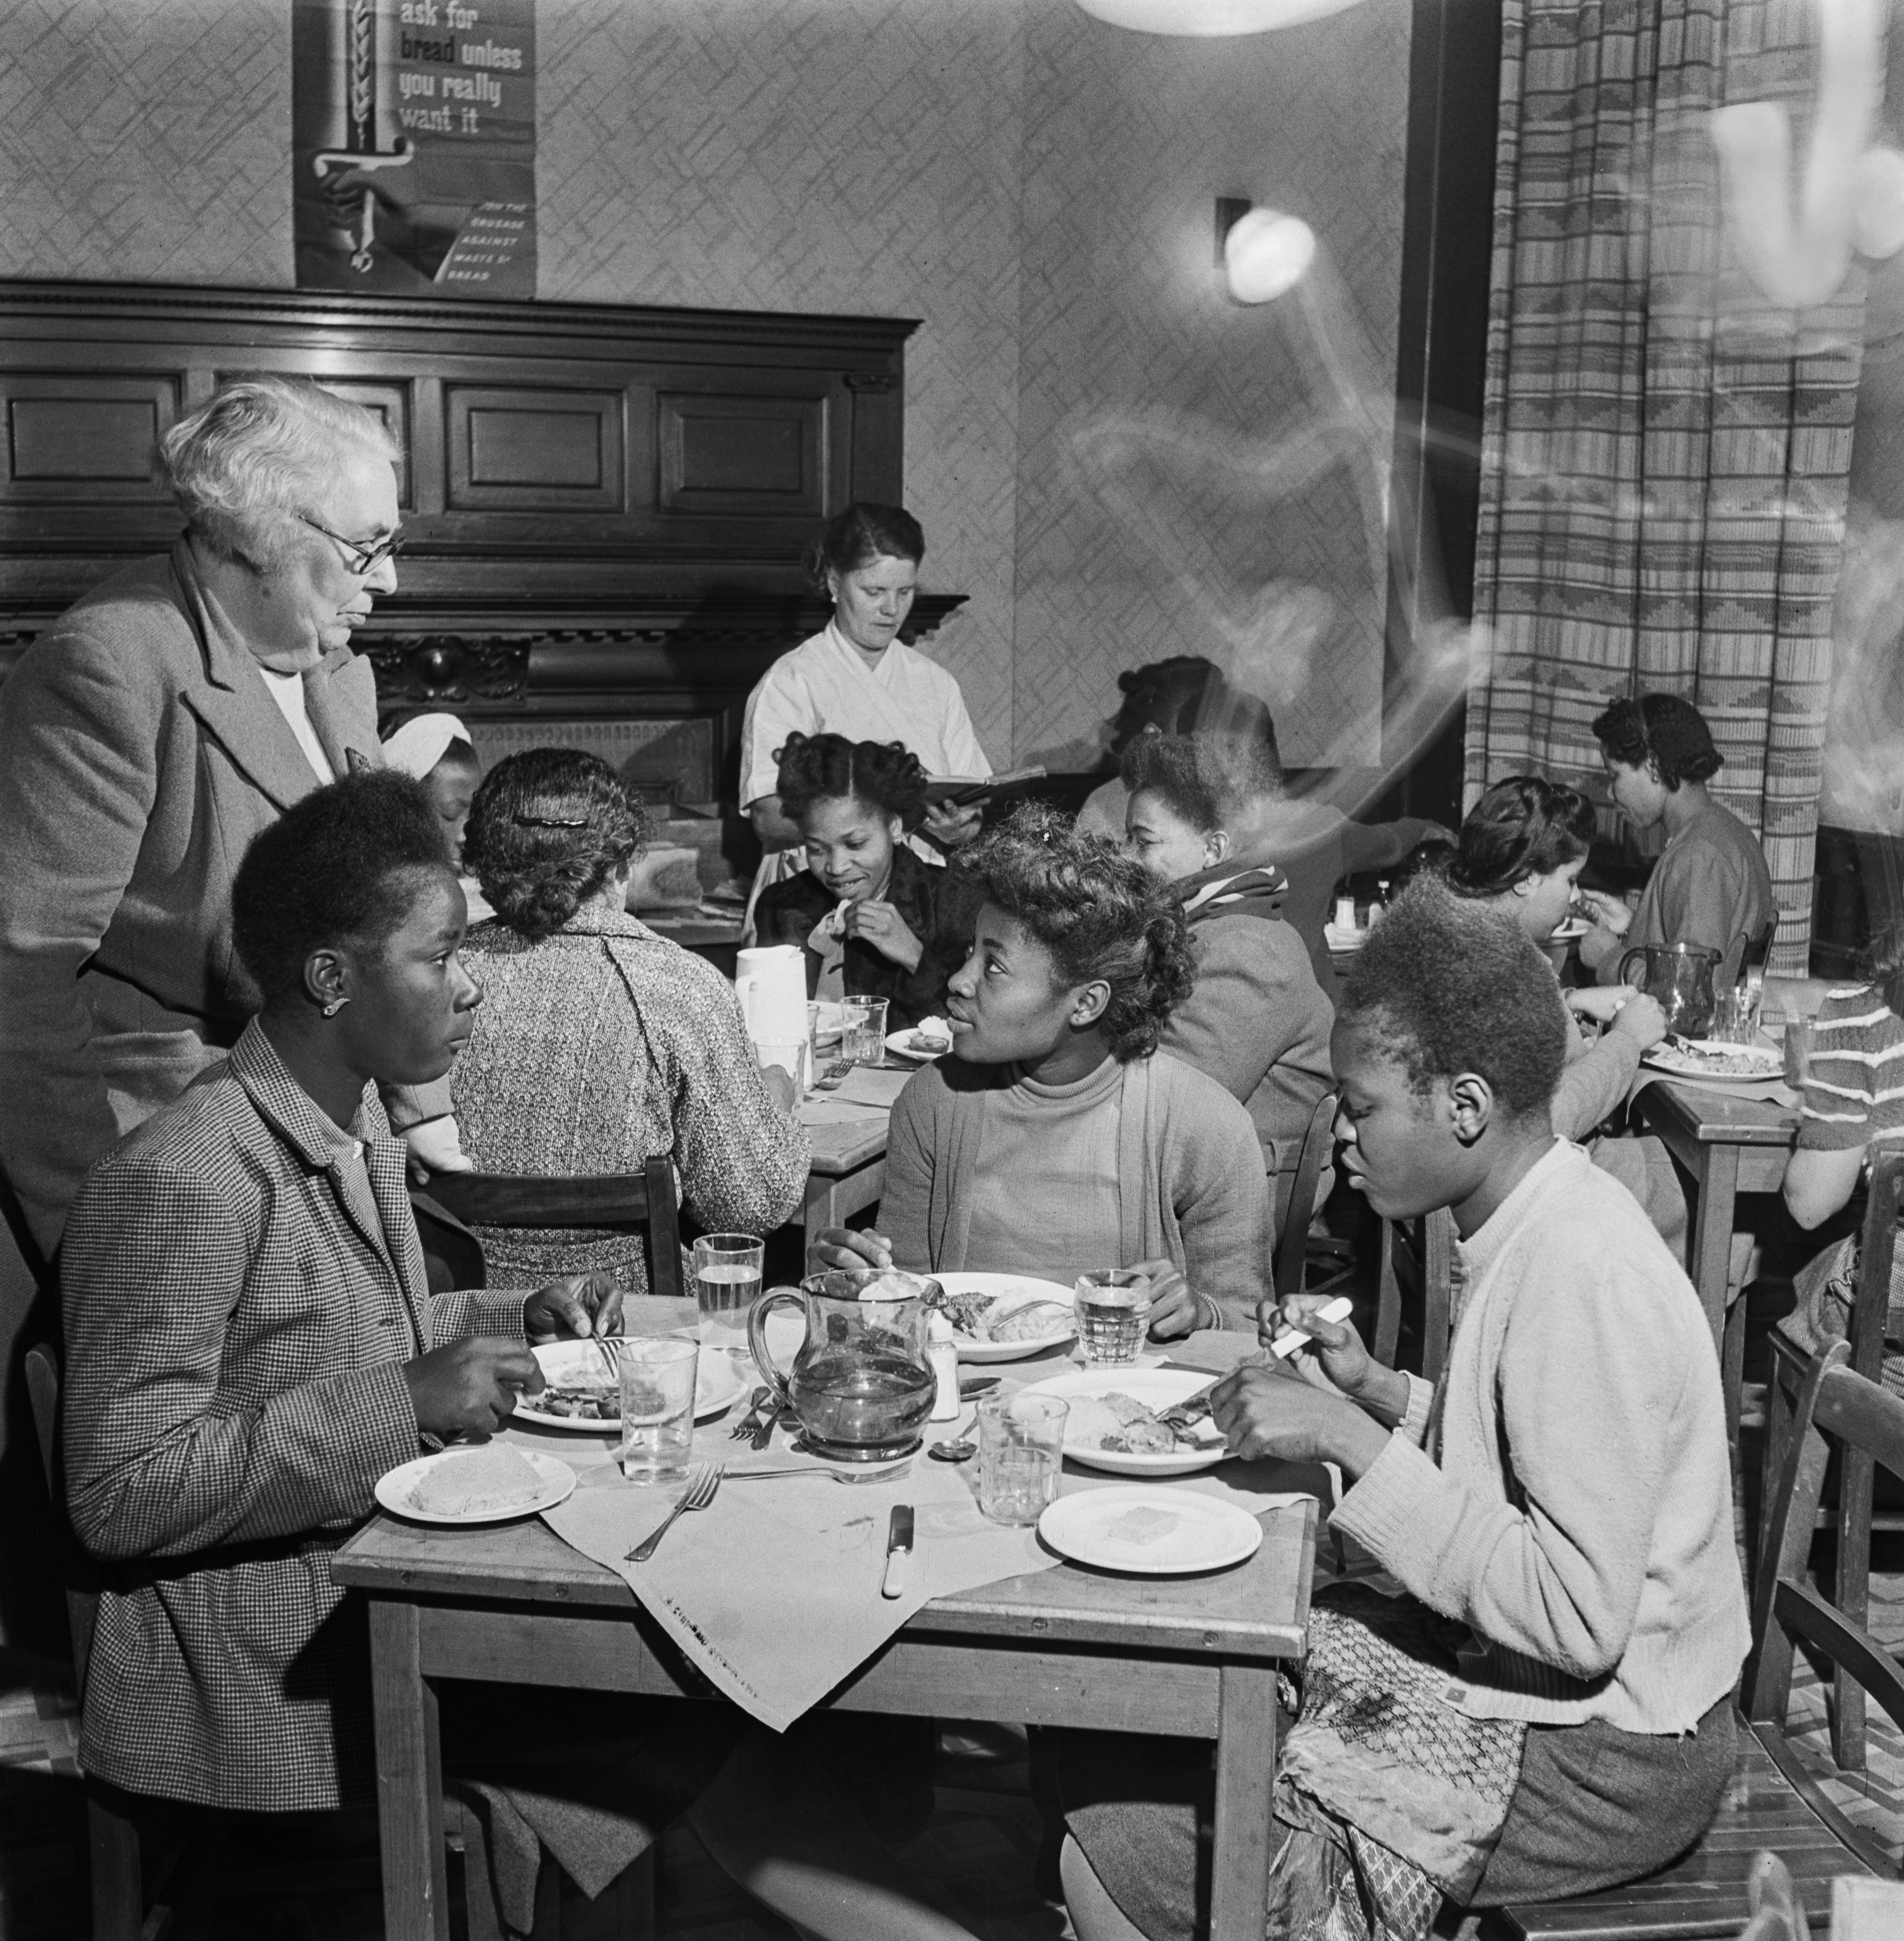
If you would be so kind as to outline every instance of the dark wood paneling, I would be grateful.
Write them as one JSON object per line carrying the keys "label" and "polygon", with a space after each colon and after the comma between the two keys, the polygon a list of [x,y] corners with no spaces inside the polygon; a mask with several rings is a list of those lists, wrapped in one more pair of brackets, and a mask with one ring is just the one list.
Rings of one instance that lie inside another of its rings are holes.
{"label": "dark wood paneling", "polygon": [[628,501],[623,460],[622,420],[625,400],[623,391],[449,386],[445,390],[446,505],[453,511],[513,511],[562,513],[622,513]]}
{"label": "dark wood paneling", "polygon": [[118,376],[58,372],[20,372],[0,376],[0,401],[6,436],[5,469],[0,483],[0,501],[29,501],[78,506],[104,500],[121,508],[127,498],[164,501],[155,463],[157,441],[177,417],[182,380],[178,374]]}
{"label": "dark wood paneling", "polygon": [[820,399],[662,395],[657,400],[660,509],[665,512],[753,514],[818,519],[825,506],[827,399]]}

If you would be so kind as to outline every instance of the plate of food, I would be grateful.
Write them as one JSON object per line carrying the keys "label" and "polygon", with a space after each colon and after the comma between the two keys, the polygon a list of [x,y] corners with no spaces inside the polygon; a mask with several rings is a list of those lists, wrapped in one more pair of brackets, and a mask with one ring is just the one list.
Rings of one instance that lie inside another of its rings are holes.
{"label": "plate of food", "polygon": [[1073,1291],[1055,1282],[1000,1273],[946,1273],[934,1276],[943,1293],[928,1299],[950,1318],[960,1360],[984,1364],[1020,1359],[1070,1341],[1077,1332]]}
{"label": "plate of food", "polygon": [[1668,1038],[1645,1053],[1642,1062],[1656,1070],[1702,1084],[1742,1084],[1779,1079],[1783,1075],[1783,1051],[1777,1047],[1675,1038]]}
{"label": "plate of food", "polygon": [[[533,1350],[547,1385],[539,1396],[520,1398],[511,1420],[554,1427],[597,1432],[619,1430],[620,1423],[619,1381],[594,1342],[570,1340],[538,1344]],[[698,1362],[695,1419],[709,1420],[726,1411],[744,1391],[747,1383],[725,1350],[703,1349]]]}
{"label": "plate of food", "polygon": [[916,1063],[929,1062],[946,1054],[952,1049],[952,1035],[949,1023],[942,1017],[931,1016],[921,1019],[916,1028],[890,1033],[884,1041],[887,1050],[897,1057]]}
{"label": "plate of food", "polygon": [[1019,1392],[1060,1397],[1069,1404],[1063,1453],[1080,1464],[1114,1474],[1150,1477],[1177,1475],[1209,1469],[1226,1459],[1225,1443],[1209,1415],[1206,1395],[1220,1378],[1198,1371],[1129,1368],[1085,1369],[1030,1385]]}
{"label": "plate of food", "polygon": [[492,1441],[478,1445],[455,1447],[403,1463],[380,1478],[374,1490],[378,1503],[393,1514],[411,1520],[440,1524],[476,1524],[497,1522],[536,1513],[563,1502],[576,1487],[576,1473],[564,1462],[539,1452]]}
{"label": "plate of food", "polygon": [[1259,1548],[1264,1532],[1259,1520],[1240,1505],[1187,1490],[1127,1485],[1078,1490],[1050,1503],[1039,1516],[1038,1534],[1053,1548],[1076,1562],[1114,1571],[1157,1575],[1193,1573],[1229,1567],[1247,1560]]}

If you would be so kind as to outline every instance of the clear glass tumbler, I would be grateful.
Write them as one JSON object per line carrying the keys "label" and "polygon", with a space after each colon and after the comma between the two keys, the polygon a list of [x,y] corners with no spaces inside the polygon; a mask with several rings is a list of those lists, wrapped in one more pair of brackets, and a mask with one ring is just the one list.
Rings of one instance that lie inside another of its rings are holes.
{"label": "clear glass tumbler", "polygon": [[692,1439],[699,1343],[677,1337],[623,1338],[618,1342],[622,1413],[620,1463],[626,1479],[643,1485],[679,1483],[686,1478]]}
{"label": "clear glass tumbler", "polygon": [[1716,1041],[1744,1044],[1757,1042],[1761,1020],[1762,986],[1756,983],[1720,990],[1716,997],[1710,1036]]}
{"label": "clear glass tumbler", "polygon": [[1806,1083],[1814,1047],[1814,1021],[1808,1018],[1795,1017],[1788,1020],[1784,1028],[1783,1069],[1786,1082],[1795,1090],[1802,1092]]}
{"label": "clear glass tumbler", "polygon": [[745,1353],[749,1316],[762,1291],[764,1247],[760,1238],[741,1233],[702,1236],[694,1241],[691,1255],[694,1291],[699,1314],[698,1335],[704,1347]]}
{"label": "clear glass tumbler", "polygon": [[1085,1273],[1075,1282],[1074,1294],[1080,1338],[1087,1366],[1125,1366],[1134,1363],[1144,1342],[1151,1302],[1148,1276],[1134,1270],[1106,1269]]}
{"label": "clear glass tumbler", "polygon": [[786,1072],[793,1082],[795,1102],[797,1105],[809,1084],[808,1042],[805,1038],[784,1041],[756,1041],[755,1048],[757,1064],[763,1071],[777,1068]]}
{"label": "clear glass tumbler", "polygon": [[1020,1393],[987,1395],[978,1403],[979,1465],[978,1492],[980,1511],[989,1521],[1010,1525],[1032,1525],[1057,1495],[1068,1404],[1062,1398]]}
{"label": "clear glass tumbler", "polygon": [[847,997],[843,1002],[843,1032],[841,1056],[858,1065],[878,1065],[885,1061],[888,1007],[887,1000],[861,997]]}

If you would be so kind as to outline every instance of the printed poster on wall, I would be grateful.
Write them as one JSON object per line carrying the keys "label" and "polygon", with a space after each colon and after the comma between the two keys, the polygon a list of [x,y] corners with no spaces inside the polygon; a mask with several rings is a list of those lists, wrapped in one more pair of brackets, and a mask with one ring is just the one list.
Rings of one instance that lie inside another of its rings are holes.
{"label": "printed poster on wall", "polygon": [[536,295],[534,0],[293,0],[293,52],[295,255],[299,287],[396,295],[533,299]]}

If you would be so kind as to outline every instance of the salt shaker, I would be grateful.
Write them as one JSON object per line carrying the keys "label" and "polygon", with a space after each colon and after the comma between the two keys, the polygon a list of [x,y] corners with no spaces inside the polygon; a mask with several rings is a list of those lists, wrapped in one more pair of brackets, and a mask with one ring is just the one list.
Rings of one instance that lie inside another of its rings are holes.
{"label": "salt shaker", "polygon": [[961,1414],[958,1354],[949,1318],[935,1313],[930,1322],[928,1359],[936,1381],[935,1398],[930,1419],[936,1422],[956,1420]]}

